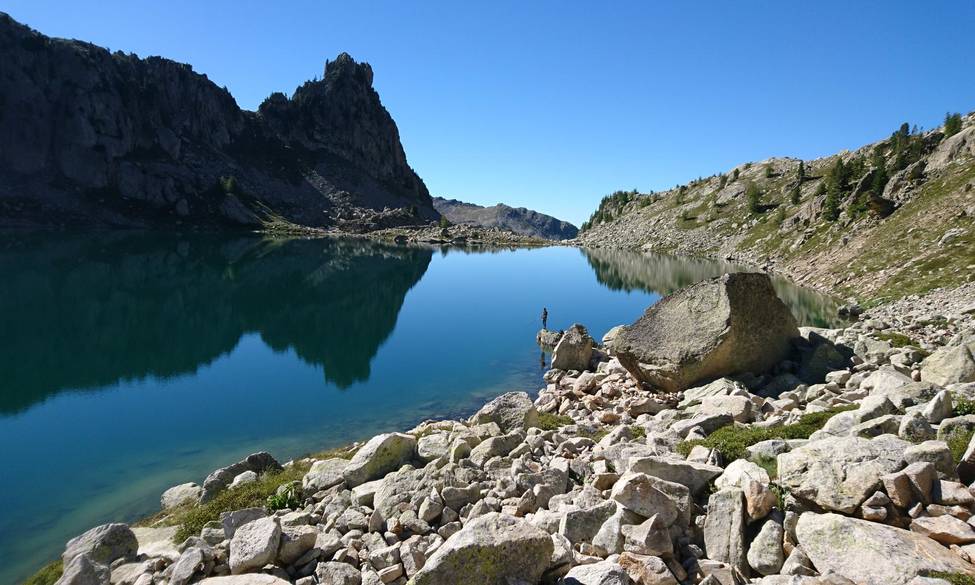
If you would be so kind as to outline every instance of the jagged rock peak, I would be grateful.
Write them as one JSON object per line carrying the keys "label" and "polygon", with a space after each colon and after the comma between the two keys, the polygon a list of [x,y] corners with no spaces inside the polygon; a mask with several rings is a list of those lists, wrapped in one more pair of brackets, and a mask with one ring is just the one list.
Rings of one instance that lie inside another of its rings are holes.
{"label": "jagged rock peak", "polygon": [[365,62],[359,63],[345,51],[338,55],[334,61],[326,60],[324,75],[324,79],[326,83],[335,83],[342,79],[352,79],[365,84],[371,87],[373,80],[373,72],[371,66]]}

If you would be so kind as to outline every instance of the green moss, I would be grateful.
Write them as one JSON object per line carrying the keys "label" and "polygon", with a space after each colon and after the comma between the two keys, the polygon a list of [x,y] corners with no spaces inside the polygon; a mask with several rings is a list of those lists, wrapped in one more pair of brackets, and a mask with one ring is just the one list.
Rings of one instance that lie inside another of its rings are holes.
{"label": "green moss", "polygon": [[742,425],[729,425],[718,429],[703,440],[685,441],[678,445],[677,451],[686,457],[692,448],[697,445],[702,445],[711,449],[716,449],[723,457],[726,463],[747,457],[747,448],[762,441],[773,439],[807,439],[814,432],[822,428],[831,417],[841,412],[856,408],[855,404],[819,412],[805,414],[795,423],[779,427],[765,428]]}
{"label": "green moss", "polygon": [[23,585],[53,585],[62,576],[63,570],[63,565],[60,559],[45,566],[39,570],[33,575],[24,581]]}
{"label": "green moss", "polygon": [[929,573],[928,577],[946,580],[952,585],[975,585],[975,577],[961,573],[953,573],[938,571]]}
{"label": "green moss", "polygon": [[564,415],[559,415],[552,413],[543,412],[538,414],[538,423],[536,427],[546,431],[551,430],[555,430],[567,425],[573,424],[573,420],[569,417]]}
{"label": "green moss", "polygon": [[206,503],[178,510],[165,522],[170,525],[178,525],[179,528],[173,539],[175,543],[181,543],[188,537],[198,535],[207,522],[219,520],[220,513],[253,507],[265,507],[269,497],[275,495],[279,486],[296,481],[300,481],[311,466],[305,464],[294,464],[283,471],[276,473],[267,473],[259,477],[257,481],[243,485],[231,490],[226,490],[217,495],[214,499]]}
{"label": "green moss", "polygon": [[884,332],[877,335],[876,337],[881,340],[886,341],[891,344],[891,346],[896,348],[908,346],[916,346],[917,344],[913,339],[906,335],[895,332]]}

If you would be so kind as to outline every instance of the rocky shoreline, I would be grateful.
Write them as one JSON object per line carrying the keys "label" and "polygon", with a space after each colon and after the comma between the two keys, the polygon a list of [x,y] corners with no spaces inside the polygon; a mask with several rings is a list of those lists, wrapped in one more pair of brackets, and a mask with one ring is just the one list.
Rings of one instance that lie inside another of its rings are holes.
{"label": "rocky shoreline", "polygon": [[[170,585],[244,585],[483,584],[650,585],[759,583],[763,585],[939,585],[975,582],[975,441],[975,309],[968,291],[914,298],[871,310],[843,329],[800,328],[763,294],[771,288],[766,275],[728,275],[681,290],[658,304],[633,325],[612,330],[597,344],[581,324],[563,332],[539,332],[540,342],[554,345],[552,366],[534,402],[525,392],[509,392],[491,401],[467,420],[427,421],[404,433],[385,433],[351,448],[280,464],[263,452],[210,474],[202,485],[186,484],[167,490],[160,499],[164,512],[134,528],[119,523],[97,527],[66,544],[61,584]],[[775,320],[783,338],[760,341],[738,331],[699,323],[718,306],[730,321],[758,328],[764,316]],[[774,364],[758,372],[739,371],[740,355],[775,355]],[[263,493],[270,495],[257,506],[243,495]],[[683,358],[667,355],[678,344]],[[648,381],[666,379],[667,389]]]}

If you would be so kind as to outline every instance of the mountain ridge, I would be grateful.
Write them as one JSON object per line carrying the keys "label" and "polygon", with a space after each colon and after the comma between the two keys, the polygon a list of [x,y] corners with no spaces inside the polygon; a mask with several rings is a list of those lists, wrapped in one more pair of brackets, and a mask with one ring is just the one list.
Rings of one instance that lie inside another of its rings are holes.
{"label": "mountain ridge", "polygon": [[523,207],[512,207],[503,203],[499,203],[493,206],[484,206],[452,199],[433,197],[434,208],[452,223],[469,225],[487,228],[495,227],[521,235],[553,240],[562,240],[574,238],[578,232],[578,228],[570,223],[540,212]]}

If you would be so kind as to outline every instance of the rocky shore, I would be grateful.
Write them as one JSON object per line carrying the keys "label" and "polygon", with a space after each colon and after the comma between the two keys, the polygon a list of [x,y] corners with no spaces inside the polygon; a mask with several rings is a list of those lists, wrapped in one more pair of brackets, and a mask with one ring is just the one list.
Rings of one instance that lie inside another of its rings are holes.
{"label": "rocky shore", "polygon": [[[771,291],[768,276],[732,274],[694,285],[662,300],[632,325],[612,329],[597,344],[581,324],[562,332],[541,331],[539,342],[555,346],[545,385],[534,401],[524,392],[503,393],[467,420],[427,421],[404,433],[386,433],[345,449],[281,464],[263,452],[211,473],[202,483],[177,486],[161,495],[162,513],[134,528],[117,523],[96,527],[66,544],[60,584],[179,585],[200,582],[210,585],[519,584],[612,585],[742,584],[781,585],[954,585],[975,582],[975,357],[975,308],[962,296],[905,298],[896,306],[875,308],[842,329],[801,328]],[[270,495],[254,506],[254,494]]]}

